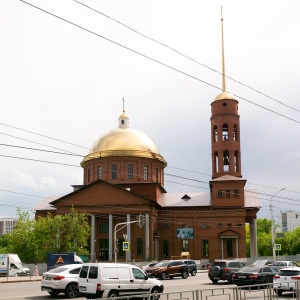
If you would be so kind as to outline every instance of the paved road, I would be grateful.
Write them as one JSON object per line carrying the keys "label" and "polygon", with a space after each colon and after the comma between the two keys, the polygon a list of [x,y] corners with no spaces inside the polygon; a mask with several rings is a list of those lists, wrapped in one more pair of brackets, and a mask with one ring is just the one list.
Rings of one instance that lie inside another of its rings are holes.
{"label": "paved road", "polygon": [[[234,299],[232,288],[236,286],[225,282],[220,282],[216,285],[211,283],[208,278],[207,272],[202,272],[193,277],[191,276],[187,279],[175,278],[171,280],[167,280],[163,281],[166,293],[174,293],[173,295],[169,295],[169,299],[192,299],[192,291],[199,290],[199,300],[204,299],[226,300],[230,299]],[[15,282],[12,280],[23,280],[26,278],[9,278],[8,282],[5,278],[0,278],[0,300],[50,300],[67,299],[62,293],[55,298],[40,290],[40,277],[32,277],[30,282],[23,281]],[[257,293],[252,295],[253,299],[265,299],[261,295],[267,291],[254,291]],[[282,299],[295,299],[291,293],[287,293],[277,298]],[[166,300],[167,296],[162,296],[160,300]],[[78,300],[85,300],[85,298],[79,296]],[[221,296],[221,294],[228,294],[225,296]],[[182,295],[178,293],[182,291]],[[246,292],[248,291],[242,290]]]}

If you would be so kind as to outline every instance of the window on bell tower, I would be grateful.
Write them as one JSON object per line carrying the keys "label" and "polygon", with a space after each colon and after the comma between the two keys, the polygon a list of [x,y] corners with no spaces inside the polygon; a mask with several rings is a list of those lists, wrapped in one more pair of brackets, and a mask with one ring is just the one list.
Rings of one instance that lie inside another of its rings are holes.
{"label": "window on bell tower", "polygon": [[237,126],[235,123],[233,130],[233,140],[236,141],[238,140],[238,137]]}
{"label": "window on bell tower", "polygon": [[228,140],[228,126],[227,124],[223,124],[222,129],[222,137],[223,141]]}
{"label": "window on bell tower", "polygon": [[147,181],[148,179],[148,166],[144,166],[144,180]]}
{"label": "window on bell tower", "polygon": [[217,126],[214,126],[213,132],[214,136],[214,142],[218,142],[218,135]]}
{"label": "window on bell tower", "polygon": [[223,171],[225,172],[229,172],[229,153],[227,150],[223,152]]}

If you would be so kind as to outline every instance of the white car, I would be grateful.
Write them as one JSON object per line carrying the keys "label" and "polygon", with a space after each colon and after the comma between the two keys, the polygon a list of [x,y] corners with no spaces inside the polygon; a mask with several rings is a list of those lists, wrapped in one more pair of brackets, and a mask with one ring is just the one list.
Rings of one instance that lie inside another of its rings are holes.
{"label": "white car", "polygon": [[82,264],[71,264],[69,265],[63,265],[44,273],[43,274],[41,282],[41,290],[49,293],[50,295],[55,296],[60,293],[64,293],[68,298],[73,298],[77,297],[79,293],[77,285],[78,285],[78,279],[80,271]]}
{"label": "white car", "polygon": [[291,267],[287,268],[283,268],[274,276],[273,283],[274,290],[278,295],[282,295],[283,292],[289,292],[297,290],[297,288],[300,278],[300,267]]}

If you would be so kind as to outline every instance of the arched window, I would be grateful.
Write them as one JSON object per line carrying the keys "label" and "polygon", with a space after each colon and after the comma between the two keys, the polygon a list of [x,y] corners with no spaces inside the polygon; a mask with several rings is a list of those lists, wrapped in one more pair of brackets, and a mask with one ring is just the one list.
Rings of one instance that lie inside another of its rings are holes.
{"label": "arched window", "polygon": [[223,171],[225,172],[229,172],[229,163],[230,165],[229,158],[229,153],[226,149],[223,153]]}
{"label": "arched window", "polygon": [[235,172],[239,172],[239,164],[238,155],[239,155],[237,150],[236,152],[235,150],[234,155],[234,164]]}
{"label": "arched window", "polygon": [[109,227],[108,223],[104,222],[100,224],[100,228],[99,229],[100,233],[108,233],[109,231]]}
{"label": "arched window", "polygon": [[238,128],[237,130],[237,126],[238,125],[234,124],[233,133],[233,140],[236,141],[238,140],[238,130],[237,132]]}
{"label": "arched window", "polygon": [[218,154],[216,151],[214,155],[215,163],[215,171],[216,173],[219,172],[218,158]]}
{"label": "arched window", "polygon": [[214,126],[213,130],[214,138],[214,142],[218,142],[218,135],[217,126]]}
{"label": "arched window", "polygon": [[222,139],[223,141],[228,140],[228,126],[227,124],[223,124],[222,129]]}

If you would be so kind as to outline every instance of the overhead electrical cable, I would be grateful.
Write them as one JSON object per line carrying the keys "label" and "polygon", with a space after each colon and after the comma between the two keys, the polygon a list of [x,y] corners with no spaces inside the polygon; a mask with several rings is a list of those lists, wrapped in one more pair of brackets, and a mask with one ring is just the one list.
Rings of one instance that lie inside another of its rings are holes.
{"label": "overhead electrical cable", "polygon": [[[196,80],[221,91],[222,91],[222,89],[215,85],[205,81],[192,75],[178,69],[169,65],[158,60],[148,56],[128,47],[112,40],[101,35],[84,27],[70,21],[52,13],[34,5],[23,0],[20,0],[20,1],[37,9],[54,17],[72,25],[89,33],[90,33],[107,41],[121,47],[125,49],[141,56],[159,64],[173,70],[186,76]],[[300,124],[300,121],[294,119],[277,112],[261,105],[254,102],[243,97],[239,96],[235,94],[236,97],[249,103],[280,116],[296,123]]]}
{"label": "overhead electrical cable", "polygon": [[278,103],[298,112],[300,112],[300,110],[299,110],[280,101],[250,86],[239,81],[212,68],[207,65],[202,63],[175,49],[157,40],[146,35],[127,25],[114,18],[107,15],[98,10],[87,5],[79,1],[75,0],[72,0],[75,2],[91,10],[104,16],[105,17],[110,19],[130,30],[145,38],[150,40],[186,58],[220,75],[224,76],[229,79],[258,93]]}

